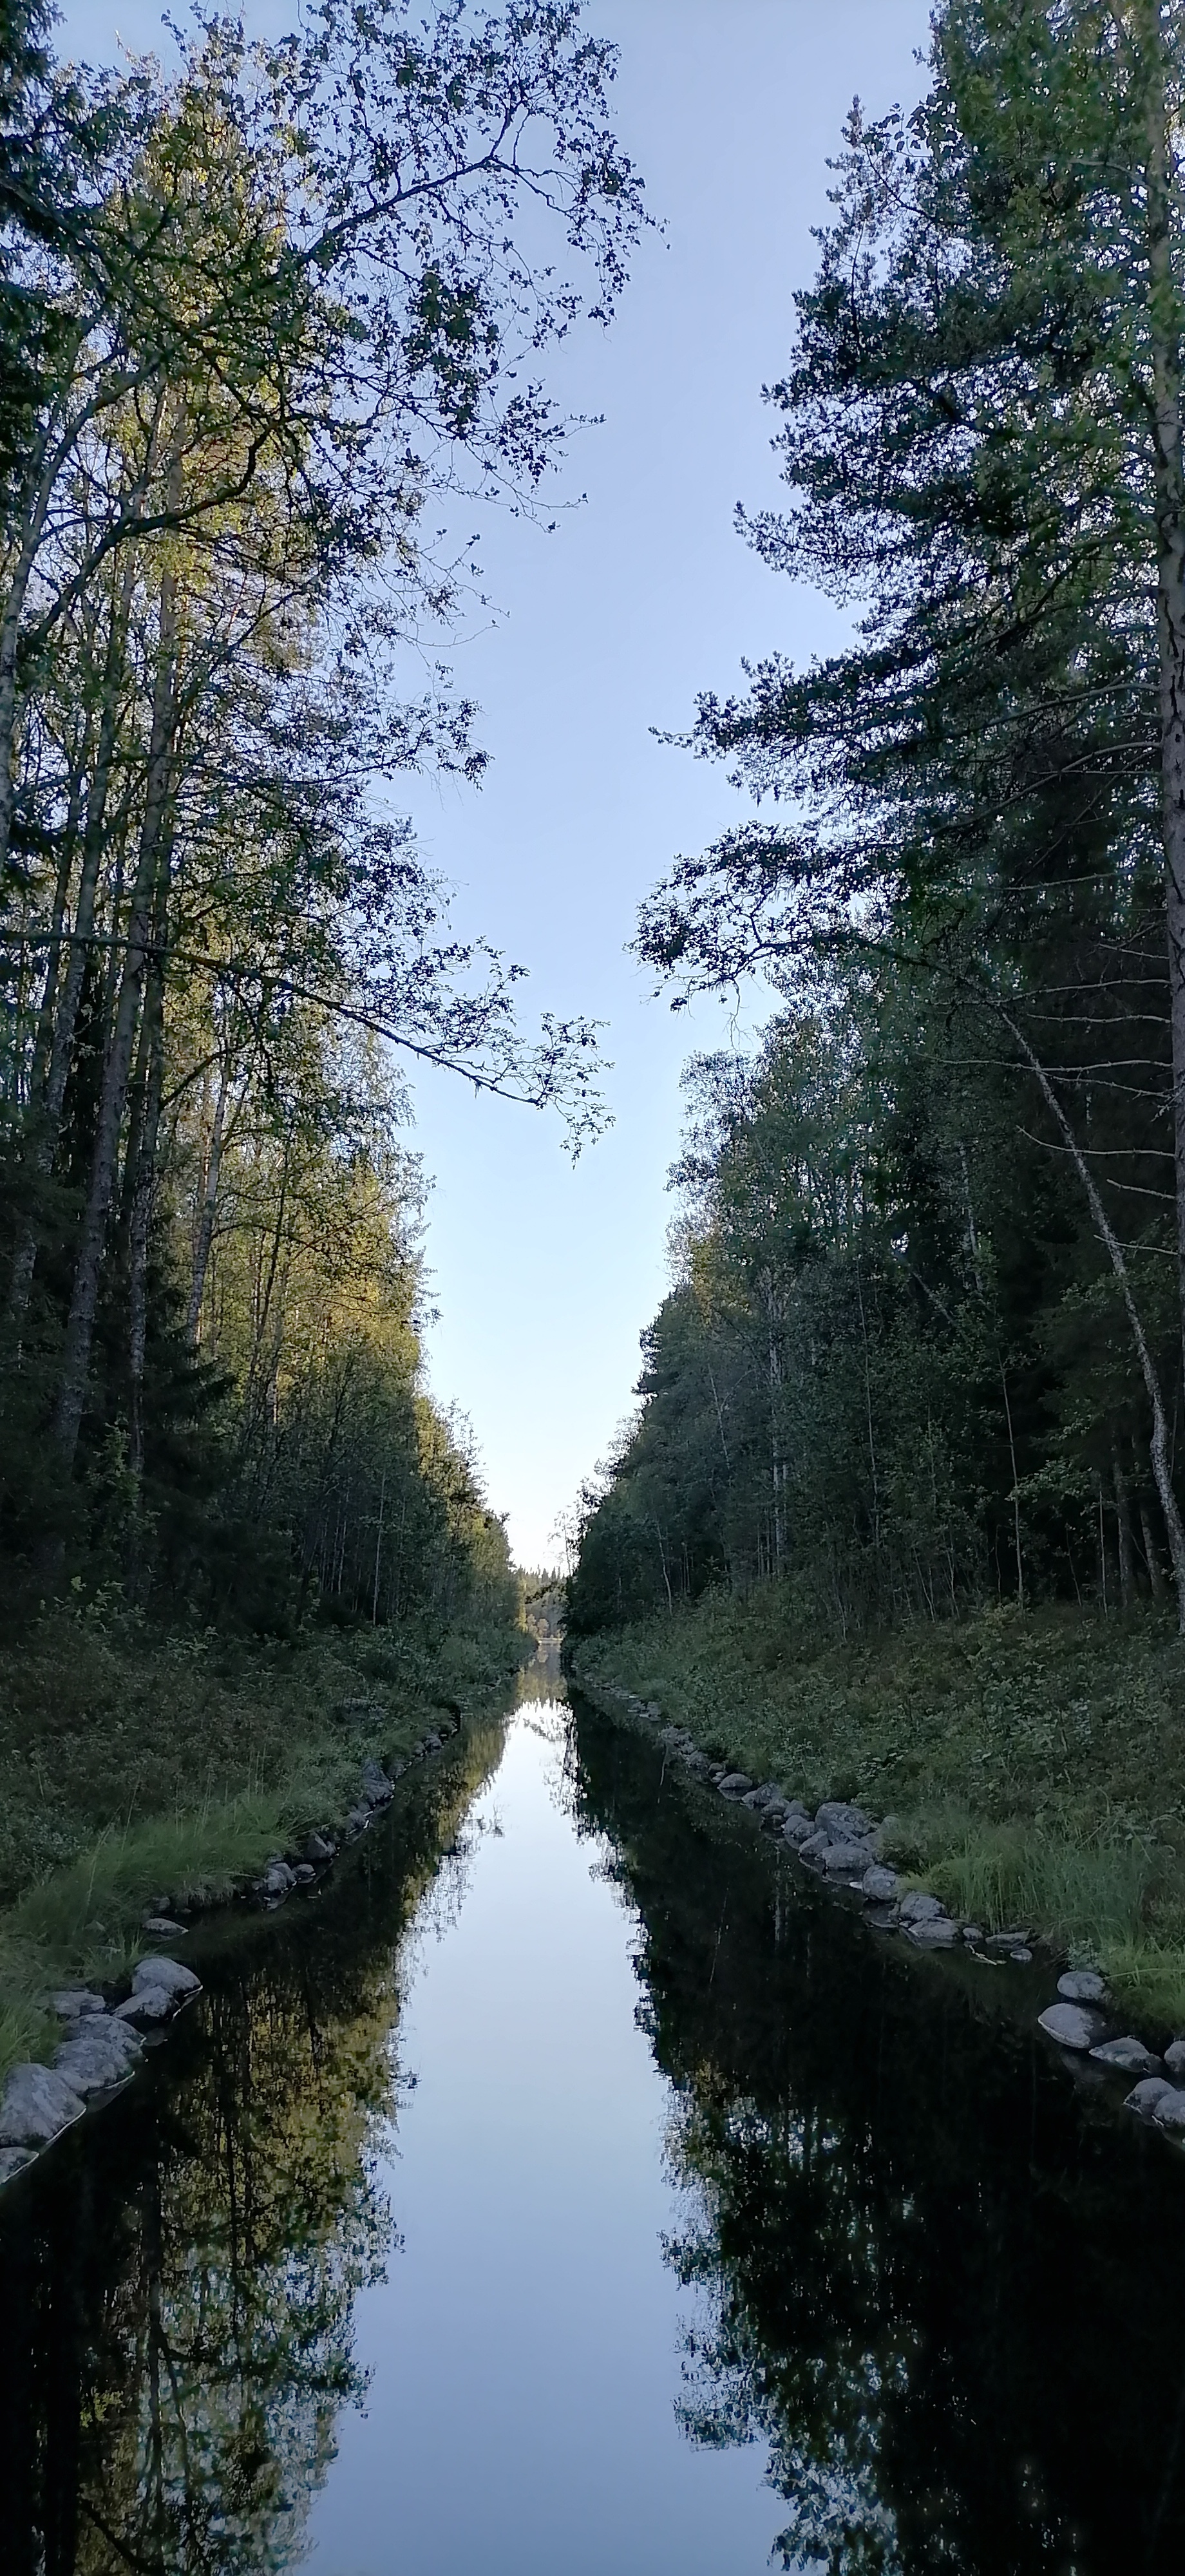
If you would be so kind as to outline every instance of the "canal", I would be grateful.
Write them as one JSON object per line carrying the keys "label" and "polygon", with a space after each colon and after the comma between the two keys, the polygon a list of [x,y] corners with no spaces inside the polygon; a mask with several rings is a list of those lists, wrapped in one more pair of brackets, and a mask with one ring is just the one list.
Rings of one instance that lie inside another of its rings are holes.
{"label": "canal", "polygon": [[16,2576],[247,2576],[293,2568],[345,2576],[745,2576],[770,2566],[846,2576],[1099,2576],[1185,2564],[1185,2163],[1119,2112],[1104,2080],[1073,2082],[1036,2033],[1024,1975],[904,1956],[709,1792],[664,1770],[660,1749],[541,1680],[505,1721],[471,1730],[419,1773],[318,1894],[262,1921],[240,1913],[191,1936],[206,1992],[117,2103],[67,2136],[0,2208],[0,2460],[5,2570]]}

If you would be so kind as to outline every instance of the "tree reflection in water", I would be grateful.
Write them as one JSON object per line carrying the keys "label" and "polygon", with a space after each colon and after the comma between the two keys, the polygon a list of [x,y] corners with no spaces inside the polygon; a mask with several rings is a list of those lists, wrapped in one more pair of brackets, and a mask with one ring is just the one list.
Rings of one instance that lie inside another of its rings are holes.
{"label": "tree reflection in water", "polygon": [[838,2576],[1112,2576],[1120,2566],[1163,2576],[1185,2564],[1185,2168],[1161,2141],[1114,2115],[1115,2093],[1071,2084],[1030,2029],[1033,1988],[1021,1977],[905,1957],[820,1893],[743,1819],[662,1771],[654,1748],[579,1707],[572,1770],[573,1809],[582,1828],[609,1837],[615,1874],[641,1918],[642,2015],[678,2097],[668,2145],[694,2215],[667,2252],[683,2281],[702,2290],[685,2355],[684,2426],[698,2442],[764,2441],[772,2483],[788,2498],[782,2563]]}
{"label": "tree reflection in water", "polygon": [[32,2188],[8,2197],[0,2233],[0,2473],[8,2576],[269,2576],[299,2559],[307,2510],[333,2456],[338,2410],[363,2394],[351,2342],[356,2293],[381,2275],[395,2236],[392,2215],[377,2178],[378,2150],[397,2107],[391,2040],[400,2004],[396,1945],[475,1788],[500,1750],[501,1730],[488,1729],[414,1784],[401,1815],[360,1846],[342,1883],[301,1917],[244,1926],[237,1944],[202,1963],[208,1994],[125,2098],[63,2142]]}

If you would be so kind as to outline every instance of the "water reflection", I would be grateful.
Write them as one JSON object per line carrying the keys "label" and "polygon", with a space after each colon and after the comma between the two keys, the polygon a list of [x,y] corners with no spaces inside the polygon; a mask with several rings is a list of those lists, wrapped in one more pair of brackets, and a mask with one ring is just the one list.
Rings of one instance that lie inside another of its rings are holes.
{"label": "water reflection", "polygon": [[[877,1943],[722,1804],[667,1774],[654,1747],[578,1707],[567,1740],[540,1667],[501,1773],[502,1730],[471,1739],[417,1779],[322,1902],[209,1942],[205,2000],[116,2107],[77,2132],[0,2214],[0,2472],[5,2570],[21,2576],[264,2576],[299,2564],[385,2576],[487,2575],[695,2576],[775,2564],[837,2576],[1166,2576],[1185,2560],[1185,2165],[1048,2061],[1002,1974],[990,1987]],[[395,2039],[408,2031],[423,2085],[401,2077]]]}
{"label": "water reflection", "polygon": [[1116,2122],[1102,2093],[1071,2086],[1021,2021],[945,1971],[898,1957],[758,1845],[747,1824],[661,1775],[655,1752],[583,1708],[577,1729],[576,1800],[586,1828],[612,1836],[621,1883],[645,1926],[639,1961],[655,2053],[678,2089],[671,2155],[704,2192],[704,2220],[668,2247],[681,2278],[711,2289],[715,2326],[688,2344],[683,2412],[689,2433],[704,2444],[760,2439],[787,2505],[781,2562],[841,2575],[1098,2576],[1117,2569],[1178,2570],[1185,2558],[1185,2170],[1160,2140]]}
{"label": "water reflection", "polygon": [[4,2568],[17,2576],[95,2576],[126,2567],[148,2576],[257,2576],[290,2566],[302,2554],[307,2511],[334,2451],[339,2410],[363,2392],[352,2340],[357,2294],[381,2277],[395,2234],[378,2158],[396,2101],[390,2035],[399,2007],[397,1943],[473,1792],[501,1752],[502,1730],[490,1729],[417,1781],[396,1820],[360,1845],[333,1893],[264,1927],[244,1922],[240,1940],[199,1955],[208,1994],[121,2102],[63,2142],[29,2188],[7,2197],[0,2233],[0,2489],[4,2502]]}

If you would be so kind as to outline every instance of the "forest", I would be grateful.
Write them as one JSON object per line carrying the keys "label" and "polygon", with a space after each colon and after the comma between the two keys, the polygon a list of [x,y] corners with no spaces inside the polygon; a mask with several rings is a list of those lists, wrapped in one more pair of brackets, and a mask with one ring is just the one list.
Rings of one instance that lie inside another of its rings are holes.
{"label": "forest", "polygon": [[672,1287],[644,1338],[638,1409],[584,1498],[569,1625],[586,1634],[721,1594],[741,1603],[776,1583],[790,1631],[840,1643],[1001,1607],[1185,1614],[1185,461],[1185,215],[1180,157],[1185,25],[1153,0],[947,0],[935,13],[926,94],[915,112],[871,120],[855,105],[832,163],[831,203],[784,375],[767,389],[786,506],[738,516],[739,534],[774,572],[823,590],[845,618],[839,649],[802,667],[776,655],[752,662],[738,695],[702,695],[685,747],[726,770],[747,811],[711,849],[678,860],[641,910],[635,951],[677,1009],[701,992],[767,997],[768,1024],[748,1049],[693,1060],[671,1238]]}
{"label": "forest", "polygon": [[482,1495],[467,1431],[428,1399],[421,1364],[423,1176],[407,1143],[410,1077],[425,1067],[560,1115],[576,1144],[598,1119],[587,1026],[521,1018],[518,969],[488,942],[463,940],[399,810],[399,781],[415,771],[478,780],[486,756],[443,654],[475,573],[465,514],[492,499],[528,512],[564,444],[565,424],[542,381],[546,351],[582,317],[608,321],[640,215],[639,188],[606,120],[612,57],[562,4],[474,22],[451,6],[422,21],[396,0],[362,14],[329,0],[277,43],[199,11],[169,70],[151,58],[96,72],[58,61],[42,0],[10,0],[0,110],[0,989],[0,1581],[16,1617],[50,1598],[112,1598],[152,1619],[277,1637],[320,1623],[445,1626],[475,1598],[509,1599],[506,1536]]}

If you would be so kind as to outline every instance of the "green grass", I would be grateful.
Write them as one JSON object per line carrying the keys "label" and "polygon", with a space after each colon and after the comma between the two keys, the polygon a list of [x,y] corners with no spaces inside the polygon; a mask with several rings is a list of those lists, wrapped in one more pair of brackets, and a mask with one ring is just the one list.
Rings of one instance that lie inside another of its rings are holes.
{"label": "green grass", "polygon": [[960,1913],[991,1929],[1024,1923],[1080,1962],[1096,1961],[1144,2020],[1185,2030],[1185,1652],[1169,1621],[1148,1614],[1121,1620],[1064,1611],[992,1612],[961,1624],[926,1625],[820,1650],[804,1636],[785,1589],[769,1585],[744,1600],[718,1598],[577,1646],[574,1675],[623,1684],[683,1723],[704,1747],[815,1805],[825,1796],[855,1797],[886,1821],[884,1839],[893,1856]]}
{"label": "green grass", "polygon": [[[111,1984],[128,1973],[140,1949],[141,1917],[153,1901],[227,1897],[314,1826],[338,1824],[356,1800],[361,1765],[369,1753],[399,1759],[445,1710],[477,1711],[502,1690],[520,1649],[515,1631],[478,1622],[456,1627],[441,1643],[365,1631],[312,1636],[294,1646],[232,1646],[216,1638],[155,1635],[108,1603],[88,1612],[53,1609],[0,1655],[0,2076],[18,2058],[46,2055],[60,2034],[44,2003],[54,1986],[78,1979]],[[365,1721],[342,1719],[345,1704],[366,1700]]]}

